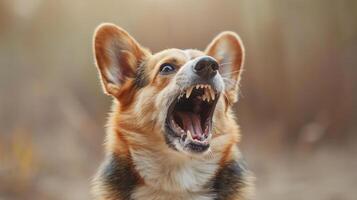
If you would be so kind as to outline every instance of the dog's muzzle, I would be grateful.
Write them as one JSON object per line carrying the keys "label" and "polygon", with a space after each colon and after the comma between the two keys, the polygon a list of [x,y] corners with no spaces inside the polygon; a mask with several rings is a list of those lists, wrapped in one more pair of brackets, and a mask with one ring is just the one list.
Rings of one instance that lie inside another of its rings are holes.
{"label": "dog's muzzle", "polygon": [[182,70],[178,76],[180,76],[180,80],[184,79],[183,83],[177,82],[180,88],[174,101],[170,104],[166,118],[166,140],[170,145],[172,147],[193,153],[202,153],[209,149],[211,137],[212,139],[213,122],[212,118],[220,95],[223,89],[222,79],[218,74],[219,65],[214,58],[207,56],[203,56],[196,59],[184,66]]}

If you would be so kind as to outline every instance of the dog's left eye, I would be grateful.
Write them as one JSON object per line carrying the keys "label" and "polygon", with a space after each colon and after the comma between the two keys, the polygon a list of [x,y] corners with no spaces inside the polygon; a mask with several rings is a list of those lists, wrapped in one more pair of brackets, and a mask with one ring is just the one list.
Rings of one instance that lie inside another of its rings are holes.
{"label": "dog's left eye", "polygon": [[164,65],[163,63],[160,67],[160,74],[165,75],[173,73],[175,71],[175,67],[173,65],[166,63]]}

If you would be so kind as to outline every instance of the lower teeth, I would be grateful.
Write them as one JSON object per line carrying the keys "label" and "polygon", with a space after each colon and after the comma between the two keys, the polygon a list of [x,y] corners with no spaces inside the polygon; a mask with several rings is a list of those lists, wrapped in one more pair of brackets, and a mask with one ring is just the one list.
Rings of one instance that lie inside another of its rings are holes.
{"label": "lower teeth", "polygon": [[186,131],[182,129],[180,125],[178,125],[173,119],[172,121],[173,127],[181,133],[180,137],[182,141],[184,141],[186,143],[191,140],[191,141],[195,141],[203,143],[207,143],[207,139],[208,141],[211,137],[211,136],[208,132],[208,126],[206,126],[203,134],[202,135],[203,141],[199,139],[193,137],[190,131]]}

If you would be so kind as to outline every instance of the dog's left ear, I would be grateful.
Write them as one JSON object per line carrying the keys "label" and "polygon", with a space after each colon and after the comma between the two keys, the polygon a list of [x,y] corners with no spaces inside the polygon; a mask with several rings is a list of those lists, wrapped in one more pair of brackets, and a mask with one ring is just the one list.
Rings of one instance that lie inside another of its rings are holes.
{"label": "dog's left ear", "polygon": [[213,57],[218,61],[219,65],[219,72],[223,79],[224,79],[226,96],[232,104],[237,101],[238,93],[238,86],[243,66],[244,60],[244,47],[240,38],[236,33],[227,31],[223,32],[214,38],[214,39],[208,46],[205,51],[206,54]]}

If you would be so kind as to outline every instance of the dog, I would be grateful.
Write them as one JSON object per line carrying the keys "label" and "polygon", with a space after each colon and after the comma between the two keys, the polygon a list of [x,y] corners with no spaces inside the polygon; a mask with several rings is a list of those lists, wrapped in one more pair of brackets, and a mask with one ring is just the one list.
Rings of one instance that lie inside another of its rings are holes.
{"label": "dog", "polygon": [[241,40],[237,34],[227,31],[217,35],[204,51],[192,49],[168,49],[154,54],[142,46],[125,30],[113,24],[105,23],[97,28],[94,35],[94,52],[95,60],[104,92],[113,97],[113,104],[108,123],[105,144],[105,158],[93,180],[92,194],[99,200],[241,200],[250,199],[253,189],[252,173],[247,169],[237,145],[240,140],[240,132],[232,111],[232,105],[238,100],[239,84],[244,61],[244,48]]}

